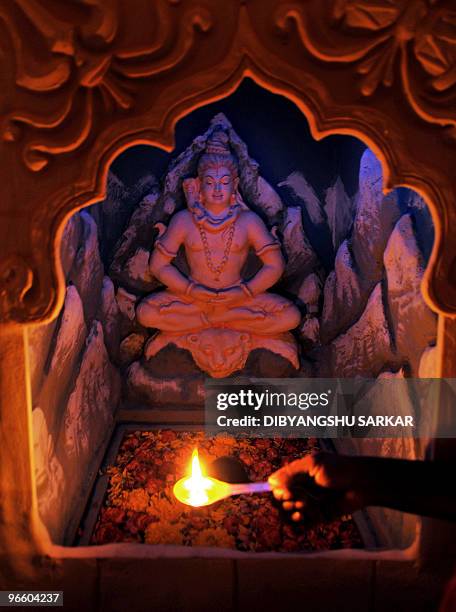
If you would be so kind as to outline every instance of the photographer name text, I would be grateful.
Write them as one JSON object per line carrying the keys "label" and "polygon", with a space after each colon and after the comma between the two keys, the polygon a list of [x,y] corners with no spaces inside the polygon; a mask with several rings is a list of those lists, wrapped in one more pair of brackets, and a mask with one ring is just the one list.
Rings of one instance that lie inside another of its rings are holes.
{"label": "photographer name text", "polygon": [[414,417],[409,415],[405,416],[393,416],[379,415],[371,416],[359,415],[355,416],[313,415],[267,415],[259,416],[247,415],[239,418],[229,417],[226,415],[219,415],[216,420],[217,426],[222,428],[269,427],[353,427],[414,427]]}

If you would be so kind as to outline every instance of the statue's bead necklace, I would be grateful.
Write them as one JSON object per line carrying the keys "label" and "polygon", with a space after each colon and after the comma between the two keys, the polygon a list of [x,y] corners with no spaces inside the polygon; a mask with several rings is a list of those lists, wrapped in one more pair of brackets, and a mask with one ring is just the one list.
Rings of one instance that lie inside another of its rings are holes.
{"label": "statue's bead necklace", "polygon": [[235,230],[236,218],[230,226],[228,232],[227,240],[222,259],[218,265],[214,265],[212,258],[210,249],[205,231],[201,224],[197,224],[198,229],[200,234],[204,250],[206,261],[208,267],[214,275],[215,280],[218,281],[223,270],[227,263],[233,239]]}

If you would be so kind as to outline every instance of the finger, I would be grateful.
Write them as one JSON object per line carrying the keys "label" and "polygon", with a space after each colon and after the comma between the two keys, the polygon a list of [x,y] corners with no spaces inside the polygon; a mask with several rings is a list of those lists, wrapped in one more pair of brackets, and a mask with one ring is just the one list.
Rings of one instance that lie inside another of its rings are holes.
{"label": "finger", "polygon": [[286,501],[290,499],[291,499],[291,494],[289,490],[285,488],[281,487],[277,487],[272,490],[272,491],[275,498],[280,501]]}
{"label": "finger", "polygon": [[307,455],[301,460],[299,466],[300,470],[293,470],[296,471],[301,471],[306,473],[315,480],[315,482],[321,486],[328,486],[327,481],[324,470],[324,453],[320,452],[314,452]]}
{"label": "finger", "polygon": [[283,501],[282,504],[283,509],[288,512],[295,511],[301,511],[305,508],[306,504],[304,501],[300,500],[293,501],[289,500],[291,501]]}
{"label": "finger", "polygon": [[295,506],[295,503],[291,501],[284,501],[282,504],[282,506],[285,511],[289,511],[294,510]]}
{"label": "finger", "polygon": [[283,489],[279,487],[274,487],[276,488],[272,488],[272,492],[275,499],[280,500],[278,501],[282,500],[283,493]]}
{"label": "finger", "polygon": [[315,473],[316,467],[315,460],[316,462],[316,456],[312,454],[308,454],[302,458],[294,461],[286,465],[270,475],[268,481],[272,489],[276,487],[285,488],[286,484],[294,475],[302,472],[310,474]]}
{"label": "finger", "polygon": [[282,468],[281,471],[283,470],[283,477],[288,478],[298,473],[303,472],[309,473],[310,455],[306,455],[306,456],[300,459],[293,461]]}
{"label": "finger", "polygon": [[307,454],[303,460],[303,471],[307,472],[310,476],[314,477],[319,467],[319,464],[317,460],[317,456],[315,453]]}
{"label": "finger", "polygon": [[285,472],[283,467],[270,475],[268,479],[268,484],[270,485],[271,489],[274,489],[282,486],[282,485],[286,479],[284,476]]}

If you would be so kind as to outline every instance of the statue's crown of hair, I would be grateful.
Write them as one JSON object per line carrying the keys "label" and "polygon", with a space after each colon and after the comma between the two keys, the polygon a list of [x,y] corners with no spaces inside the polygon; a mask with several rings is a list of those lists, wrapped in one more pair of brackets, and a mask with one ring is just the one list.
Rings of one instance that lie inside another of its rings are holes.
{"label": "statue's crown of hair", "polygon": [[229,168],[233,176],[237,178],[238,172],[236,156],[231,152],[229,141],[229,137],[227,133],[221,129],[216,128],[207,140],[205,150],[201,156],[198,165],[198,172],[199,174],[210,167],[224,165]]}
{"label": "statue's crown of hair", "polygon": [[206,153],[210,154],[221,155],[231,155],[229,144],[229,137],[225,132],[220,130],[215,130],[212,134],[208,139],[206,145]]}

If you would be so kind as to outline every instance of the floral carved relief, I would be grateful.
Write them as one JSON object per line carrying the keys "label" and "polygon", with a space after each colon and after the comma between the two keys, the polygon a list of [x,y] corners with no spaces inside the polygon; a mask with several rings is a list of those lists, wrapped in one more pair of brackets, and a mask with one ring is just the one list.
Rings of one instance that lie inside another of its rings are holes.
{"label": "floral carved relief", "polygon": [[[0,15],[7,27],[16,60],[16,72],[13,78],[19,94],[16,108],[6,116],[3,127],[3,140],[14,141],[29,127],[32,133],[26,135],[22,158],[30,170],[40,171],[47,165],[49,157],[76,150],[90,138],[96,130],[94,123],[97,113],[107,113],[115,116],[117,111],[129,111],[134,105],[135,88],[129,81],[159,75],[176,68],[185,58],[196,41],[196,31],[205,32],[212,26],[209,12],[198,8],[187,13],[185,22],[173,20],[169,11],[175,0],[153,3],[142,17],[156,24],[157,35],[155,39],[138,45],[126,45],[121,34],[122,11],[126,9],[117,0],[70,2],[61,16],[53,13],[53,3],[40,0],[21,0],[14,9],[0,8]],[[52,97],[52,102],[42,114],[39,108],[29,105],[33,96]],[[30,39],[23,36],[28,28],[31,34]],[[65,129],[68,122],[72,123],[71,129]]]}
{"label": "floral carved relief", "polygon": [[380,86],[391,87],[400,83],[411,106],[418,115],[428,121],[444,124],[454,124],[456,119],[456,10],[451,10],[451,3],[432,0],[360,0],[338,0],[326,11],[317,10],[318,21],[312,18],[312,12],[305,10],[302,4],[290,4],[280,7],[276,14],[277,25],[282,30],[288,29],[291,21],[295,23],[302,43],[314,56],[323,61],[353,64],[355,72],[359,77],[359,89],[363,96],[372,96]]}

